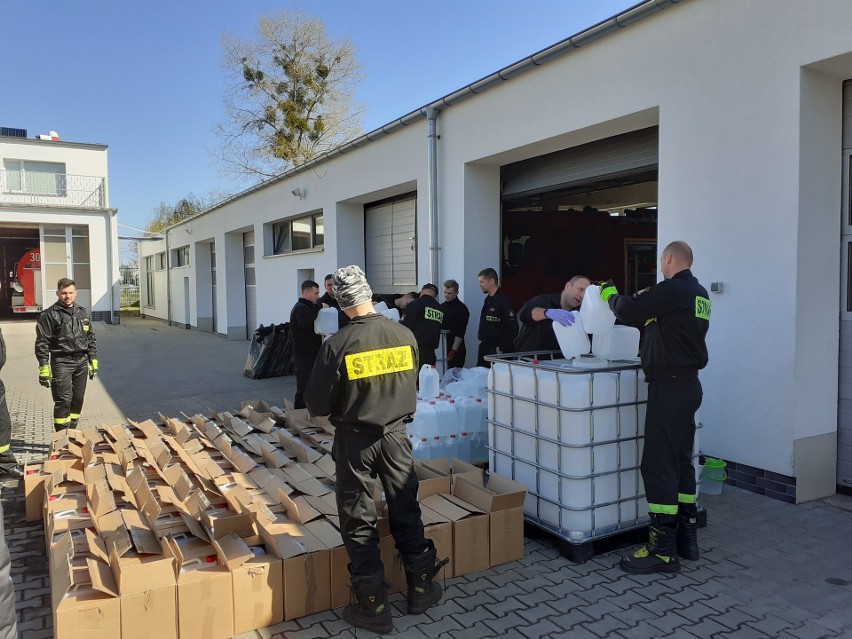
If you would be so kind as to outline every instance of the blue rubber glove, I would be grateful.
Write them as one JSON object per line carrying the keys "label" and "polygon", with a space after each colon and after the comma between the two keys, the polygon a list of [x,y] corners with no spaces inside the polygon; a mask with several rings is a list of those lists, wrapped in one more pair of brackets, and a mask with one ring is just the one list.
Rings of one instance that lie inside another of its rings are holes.
{"label": "blue rubber glove", "polygon": [[561,309],[549,309],[545,311],[545,316],[563,326],[571,326],[575,321],[573,314],[569,311]]}

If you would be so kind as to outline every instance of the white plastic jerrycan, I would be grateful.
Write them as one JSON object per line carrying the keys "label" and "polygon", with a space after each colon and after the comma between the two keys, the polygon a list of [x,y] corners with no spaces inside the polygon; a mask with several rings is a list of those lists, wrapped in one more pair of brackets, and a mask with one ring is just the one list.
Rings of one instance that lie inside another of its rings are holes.
{"label": "white plastic jerrycan", "polygon": [[608,331],[601,333],[595,333],[593,337],[593,349],[596,356],[611,360],[626,360],[635,358],[638,353],[640,338],[640,332],[638,328],[629,326],[615,325]]}
{"label": "white plastic jerrycan", "polygon": [[596,285],[590,285],[586,289],[580,310],[580,317],[584,329],[586,333],[595,335],[601,333],[607,332],[614,325],[615,317],[608,305],[600,296],[600,287]]}
{"label": "white plastic jerrycan", "polygon": [[574,323],[569,326],[564,326],[555,321],[551,323],[564,358],[569,359],[588,353],[590,349],[590,345],[588,336],[584,328],[579,312],[573,310]]}
{"label": "white plastic jerrycan", "polygon": [[315,322],[314,329],[314,333],[321,335],[329,335],[337,333],[339,321],[337,308],[324,308],[320,310]]}

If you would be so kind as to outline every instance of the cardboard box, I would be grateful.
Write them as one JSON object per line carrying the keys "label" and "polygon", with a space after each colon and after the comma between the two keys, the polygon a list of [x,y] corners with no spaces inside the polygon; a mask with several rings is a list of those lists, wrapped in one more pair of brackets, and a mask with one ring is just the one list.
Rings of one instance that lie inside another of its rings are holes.
{"label": "cardboard box", "polygon": [[272,521],[259,521],[260,535],[267,547],[283,559],[284,609],[285,621],[330,609],[331,605],[331,582],[330,551],[319,539],[304,526],[283,518]]}
{"label": "cardboard box", "polygon": [[284,597],[283,562],[264,546],[254,546],[255,549],[262,548],[265,554],[253,557],[232,571],[232,583],[234,606],[234,634],[238,635],[245,632],[278,624],[284,620]]}
{"label": "cardboard box", "polygon": [[85,556],[81,553],[75,554],[74,545],[70,534],[64,534],[54,545],[50,553],[52,598],[54,634],[54,639],[114,639],[121,636],[121,611],[117,588],[109,567],[91,556]]}
{"label": "cardboard box", "polygon": [[452,522],[446,517],[422,504],[420,504],[425,537],[432,540],[436,548],[438,560],[448,559],[449,563],[436,575],[435,579],[441,580],[455,576],[453,557],[453,533]]}
{"label": "cardboard box", "polygon": [[231,574],[225,566],[219,565],[216,550],[212,545],[197,538],[183,537],[179,539],[170,539],[165,549],[176,559],[174,564],[177,586],[178,626],[180,639],[230,639],[234,633],[234,605]]}
{"label": "cardboard box", "polygon": [[489,514],[490,556],[490,565],[493,566],[522,559],[524,555],[524,539],[523,530],[524,514],[523,507],[527,492],[526,486],[500,475],[492,474],[484,487],[463,477],[454,484],[454,494],[468,502],[475,505]]}
{"label": "cardboard box", "polygon": [[443,457],[423,461],[423,464],[445,475],[450,475],[453,481],[458,477],[463,477],[475,483],[477,482],[482,483],[484,471],[480,468],[460,459]]}
{"label": "cardboard box", "polygon": [[486,569],[490,565],[489,516],[482,509],[451,494],[433,495],[423,500],[423,505],[452,521],[453,554],[454,574],[460,576]]}
{"label": "cardboard box", "polygon": [[437,494],[449,494],[451,491],[451,480],[449,474],[431,467],[422,462],[415,460],[414,465],[415,473],[419,481],[418,488],[418,497],[421,501],[425,498]]}

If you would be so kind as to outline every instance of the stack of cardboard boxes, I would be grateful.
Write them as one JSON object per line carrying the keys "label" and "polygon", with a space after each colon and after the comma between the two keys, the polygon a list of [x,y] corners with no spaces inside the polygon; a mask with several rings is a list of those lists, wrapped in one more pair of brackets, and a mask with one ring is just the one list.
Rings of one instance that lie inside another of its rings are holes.
{"label": "stack of cardboard boxes", "polygon": [[[306,412],[287,407],[287,412],[260,402],[245,402],[239,412],[153,421],[56,433],[48,460],[25,466],[27,519],[44,521],[51,579],[55,638],[224,638],[350,603],[348,559],[340,534],[334,491],[334,464],[330,456],[334,428],[324,419],[310,419]],[[463,575],[523,557],[523,504],[527,488],[496,474],[484,479],[482,470],[459,460],[442,459],[416,465],[425,532],[437,545],[438,556],[451,559],[438,579]],[[380,548],[391,593],[405,590],[405,578],[394,547],[379,485],[374,496],[379,514]]]}

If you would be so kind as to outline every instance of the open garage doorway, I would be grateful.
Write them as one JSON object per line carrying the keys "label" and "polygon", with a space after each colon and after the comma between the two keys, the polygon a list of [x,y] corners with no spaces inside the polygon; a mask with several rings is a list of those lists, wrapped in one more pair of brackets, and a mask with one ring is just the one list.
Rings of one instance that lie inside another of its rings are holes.
{"label": "open garage doorway", "polygon": [[24,227],[0,225],[0,268],[2,268],[0,283],[0,320],[5,321],[16,319],[34,319],[42,307],[43,301],[39,228],[35,227]]}
{"label": "open garage doorway", "polygon": [[658,129],[653,127],[502,167],[502,244],[501,283],[517,308],[534,295],[559,291],[570,277],[583,274],[594,280],[612,279],[620,291],[630,294],[657,282],[657,149]]}

